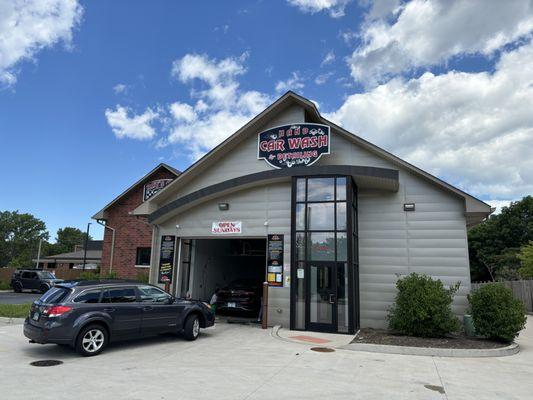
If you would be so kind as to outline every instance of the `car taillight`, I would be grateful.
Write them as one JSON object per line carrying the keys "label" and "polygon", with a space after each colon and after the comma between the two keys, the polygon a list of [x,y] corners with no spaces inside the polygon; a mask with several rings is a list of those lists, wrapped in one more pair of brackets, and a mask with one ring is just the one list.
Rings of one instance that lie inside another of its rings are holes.
{"label": "car taillight", "polygon": [[49,317],[57,317],[62,315],[72,310],[72,308],[68,306],[50,306],[52,307],[47,307],[43,312],[43,314],[48,316]]}

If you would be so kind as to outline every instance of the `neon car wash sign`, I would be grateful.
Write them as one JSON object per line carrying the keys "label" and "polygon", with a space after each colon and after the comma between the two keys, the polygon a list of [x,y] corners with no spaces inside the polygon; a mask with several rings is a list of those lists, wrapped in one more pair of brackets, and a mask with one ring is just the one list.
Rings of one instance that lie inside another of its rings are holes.
{"label": "neon car wash sign", "polygon": [[275,168],[289,168],[295,166],[306,166],[311,165],[315,162],[324,154],[329,154],[330,136],[330,127],[325,125],[305,123],[306,124],[297,124],[275,127],[258,134],[258,159],[263,159],[270,165]]}

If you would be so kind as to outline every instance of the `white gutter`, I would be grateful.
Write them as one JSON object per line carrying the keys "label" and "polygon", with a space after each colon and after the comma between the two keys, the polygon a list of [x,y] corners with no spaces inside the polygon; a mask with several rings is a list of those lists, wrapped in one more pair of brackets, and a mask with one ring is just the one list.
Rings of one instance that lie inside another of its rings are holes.
{"label": "white gutter", "polygon": [[104,222],[105,220],[98,219],[97,222],[99,224],[105,228],[106,228],[112,231],[112,240],[111,244],[110,259],[109,272],[111,275],[113,264],[114,253],[115,239],[115,228],[113,228],[109,226]]}

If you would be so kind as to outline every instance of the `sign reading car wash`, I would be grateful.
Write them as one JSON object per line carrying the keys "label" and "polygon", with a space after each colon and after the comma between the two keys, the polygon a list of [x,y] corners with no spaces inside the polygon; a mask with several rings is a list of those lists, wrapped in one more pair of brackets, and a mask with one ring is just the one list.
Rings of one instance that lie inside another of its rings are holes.
{"label": "sign reading car wash", "polygon": [[237,234],[242,234],[242,221],[218,221],[212,223],[212,228],[211,233],[216,235]]}
{"label": "sign reading car wash", "polygon": [[289,168],[295,166],[306,166],[311,165],[315,162],[324,154],[329,154],[330,138],[330,127],[322,124],[316,124],[306,123],[281,126],[259,133],[258,138],[258,159],[263,159],[270,165],[275,168]]}
{"label": "sign reading car wash", "polygon": [[144,189],[143,200],[145,201],[147,200],[161,190],[173,180],[171,179],[157,179],[159,180],[155,180],[148,182],[144,185]]}

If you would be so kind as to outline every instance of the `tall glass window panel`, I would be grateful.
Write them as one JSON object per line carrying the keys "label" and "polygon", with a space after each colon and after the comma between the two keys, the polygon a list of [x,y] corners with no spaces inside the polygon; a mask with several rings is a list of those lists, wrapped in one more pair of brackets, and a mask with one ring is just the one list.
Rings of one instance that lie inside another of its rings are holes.
{"label": "tall glass window panel", "polygon": [[297,180],[296,191],[296,199],[298,202],[303,201],[305,201],[306,197],[305,196],[306,182],[305,178],[302,178]]}
{"label": "tall glass window panel", "polygon": [[337,232],[337,261],[347,261],[347,236],[346,232]]}
{"label": "tall glass window panel", "polygon": [[348,281],[348,268],[346,262],[341,264],[337,264],[337,310],[338,332],[349,332],[349,312],[348,289],[349,288]]}
{"label": "tall glass window panel", "polygon": [[347,220],[346,207],[346,203],[342,202],[344,203],[337,203],[337,215],[336,213],[337,221],[337,230],[346,230]]}
{"label": "tall glass window panel", "polygon": [[296,248],[297,260],[305,260],[305,234],[302,232],[297,232],[295,240],[296,244]]}
{"label": "tall glass window panel", "polygon": [[334,230],[335,207],[335,203],[308,203],[307,207],[308,230]]}
{"label": "tall glass window panel", "polygon": [[332,232],[315,232],[311,233],[308,233],[308,252],[307,259],[314,261],[335,261],[335,234]]}
{"label": "tall glass window panel", "polygon": [[296,285],[296,290],[295,321],[295,325],[296,329],[305,329],[305,269],[304,262],[297,262]]}
{"label": "tall glass window panel", "polygon": [[296,229],[299,230],[305,230],[305,213],[306,209],[305,208],[305,204],[296,204]]}
{"label": "tall glass window panel", "polygon": [[346,193],[347,189],[346,184],[346,178],[344,177],[340,177],[336,178],[336,184],[337,188],[336,193],[336,200],[338,201],[342,201],[346,200]]}
{"label": "tall glass window panel", "polygon": [[307,201],[334,201],[334,192],[335,178],[313,178],[308,180],[307,195]]}

